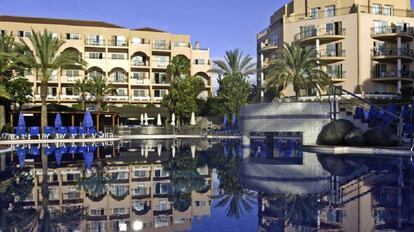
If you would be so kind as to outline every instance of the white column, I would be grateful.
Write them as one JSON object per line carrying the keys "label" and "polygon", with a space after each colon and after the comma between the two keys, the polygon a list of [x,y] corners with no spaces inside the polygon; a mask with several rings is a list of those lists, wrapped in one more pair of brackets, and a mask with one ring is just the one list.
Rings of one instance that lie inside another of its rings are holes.
{"label": "white column", "polygon": [[317,57],[319,57],[320,46],[320,42],[319,39],[316,39],[316,47]]}
{"label": "white column", "polygon": [[401,80],[398,80],[397,85],[397,93],[400,94],[401,94],[401,86],[402,88]]}
{"label": "white column", "polygon": [[[401,59],[398,59],[397,62],[397,77],[401,77],[402,68],[402,64]],[[401,41],[401,37],[398,37],[397,40],[397,46],[398,52],[397,50],[399,57],[401,54],[401,50],[402,46]],[[401,90],[400,92],[401,86],[401,82],[400,79],[397,83],[397,93],[400,94],[401,94]]]}

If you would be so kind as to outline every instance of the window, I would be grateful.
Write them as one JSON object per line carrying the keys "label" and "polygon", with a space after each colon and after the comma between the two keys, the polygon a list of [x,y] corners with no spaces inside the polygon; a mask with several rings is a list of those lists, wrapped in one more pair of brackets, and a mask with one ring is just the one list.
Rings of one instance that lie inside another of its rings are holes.
{"label": "window", "polygon": [[127,214],[127,209],[125,208],[113,208],[113,210],[112,210],[114,215],[118,215]]}
{"label": "window", "polygon": [[157,84],[167,84],[167,74],[165,73],[154,73],[154,83]]}
{"label": "window", "polygon": [[410,29],[410,24],[401,22],[397,22],[399,23],[396,23],[397,31],[400,32],[408,32],[409,27]]}
{"label": "window", "polygon": [[115,179],[120,180],[125,180],[129,178],[128,173],[129,172],[118,172],[114,173],[114,175]]}
{"label": "window", "polygon": [[112,185],[110,190],[113,195],[118,196],[122,196],[126,194],[127,194],[127,193],[129,189],[128,185]]}
{"label": "window", "polygon": [[[55,87],[49,87],[48,95],[55,96],[57,95],[57,88]],[[56,176],[56,180],[54,181],[57,181],[57,174]]]}
{"label": "window", "polygon": [[124,58],[126,57],[124,53],[112,53],[111,55],[111,59],[122,60],[126,59]]}
{"label": "window", "polygon": [[143,44],[144,43],[144,39],[137,37],[133,37],[131,43],[134,44]]}
{"label": "window", "polygon": [[92,45],[103,45],[104,41],[103,42],[103,37],[99,35],[88,35],[87,44]]}
{"label": "window", "polygon": [[373,52],[374,50],[374,55],[378,56],[383,55],[386,51],[386,46],[385,42],[380,42],[376,41],[375,43],[374,41]]}
{"label": "window", "polygon": [[144,210],[146,206],[146,202],[144,201],[134,201],[132,205],[135,210],[140,211]]}
{"label": "window", "polygon": [[66,76],[69,77],[76,77],[80,76],[79,71],[78,69],[66,69],[65,72]]}
{"label": "window", "polygon": [[374,20],[374,33],[377,34],[382,34],[387,32],[387,23],[388,25],[387,21]]}
{"label": "window", "polygon": [[206,65],[207,63],[205,59],[195,59],[194,62],[194,64],[199,65]]}
{"label": "window", "polygon": [[103,53],[99,52],[89,52],[88,54],[88,58],[91,59],[103,59]]}
{"label": "window", "polygon": [[375,64],[375,77],[380,77],[378,78],[385,77],[387,73],[387,65],[383,63],[379,63]]}
{"label": "window", "polygon": [[[137,97],[148,97],[148,90],[142,89],[134,89],[133,92],[134,96]],[[148,172],[143,170],[137,170],[139,171],[135,171],[135,177],[138,178],[144,178],[150,176],[146,173]],[[141,175],[143,176],[138,176]]]}
{"label": "window", "polygon": [[139,56],[134,56],[132,59],[132,65],[135,66],[145,66],[146,64],[144,56],[137,55]]}
{"label": "window", "polygon": [[300,29],[300,34],[301,38],[300,39],[306,38],[310,37],[315,36],[317,35],[317,31],[314,25],[310,25],[312,26],[301,26]]}
{"label": "window", "polygon": [[168,194],[170,189],[170,184],[168,183],[157,183],[156,186],[156,194]]}
{"label": "window", "polygon": [[66,39],[69,40],[79,40],[80,38],[80,34],[76,33],[66,33]]}
{"label": "window", "polygon": [[392,5],[384,5],[383,12],[384,15],[390,16],[394,15],[394,9]]}
{"label": "window", "polygon": [[[72,96],[75,95],[74,92],[74,88],[72,87],[66,87],[65,90],[66,91],[66,95]],[[67,181],[73,181],[76,180],[72,178],[74,178],[74,174],[67,174]]]}
{"label": "window", "polygon": [[154,90],[154,97],[162,98],[164,95],[168,94],[168,90]]}
{"label": "window", "polygon": [[107,222],[104,221],[94,221],[90,222],[90,232],[102,232],[106,231],[105,223]]}
{"label": "window", "polygon": [[101,77],[104,75],[102,73],[96,70],[93,70],[89,72],[88,75],[90,77]]}
{"label": "window", "polygon": [[154,61],[160,63],[158,64],[163,64],[167,65],[169,62],[169,56],[153,56],[153,59]]}
{"label": "window", "polygon": [[373,14],[377,14],[377,15],[381,14],[381,5],[379,4],[372,4],[371,9],[371,13]]}
{"label": "window", "polygon": [[126,37],[124,36],[112,36],[111,44],[109,45],[116,46],[126,46],[127,44]]}
{"label": "window", "polygon": [[126,80],[126,76],[124,72],[119,70],[118,70],[116,71],[115,71],[110,74],[110,78],[111,78],[113,82],[125,82]]}
{"label": "window", "polygon": [[338,64],[340,65],[331,65],[327,66],[327,74],[332,78],[337,79],[341,79],[342,77],[342,64]]}
{"label": "window", "polygon": [[312,8],[310,9],[310,13],[309,17],[315,18],[319,18],[319,14],[320,8],[318,7],[314,8]]}
{"label": "window", "polygon": [[67,193],[66,194],[66,199],[70,199],[68,200],[75,199],[80,199],[81,195],[80,197],[80,192],[76,191],[72,191]]}
{"label": "window", "polygon": [[145,79],[147,75],[146,74],[148,73],[144,72],[133,72],[132,75],[131,79],[132,77],[132,79],[141,80]]}
{"label": "window", "polygon": [[155,228],[164,227],[168,226],[170,223],[170,218],[165,215],[162,215],[154,217]]}
{"label": "window", "polygon": [[154,40],[153,43],[153,49],[164,50],[168,50],[169,48],[169,46],[166,40]]}
{"label": "window", "polygon": [[163,199],[159,201],[159,210],[162,211],[167,210],[171,207],[169,207],[169,202],[167,200]]}
{"label": "window", "polygon": [[32,32],[30,31],[18,31],[18,36],[21,37],[31,37],[32,36]]}
{"label": "window", "polygon": [[168,176],[168,172],[167,172],[162,169],[156,169],[155,172],[155,177],[164,177]]}
{"label": "window", "polygon": [[58,188],[56,187],[49,187],[49,200],[59,200],[59,195]]}
{"label": "window", "polygon": [[[134,176],[138,178],[144,178],[149,176],[149,174],[148,170],[135,170],[134,172]],[[142,89],[141,89],[137,89],[137,91],[146,91]],[[142,96],[138,94],[137,96]]]}
{"label": "window", "polygon": [[133,194],[136,196],[140,196],[147,195],[147,192],[144,184],[139,184],[135,189],[134,187]]}
{"label": "window", "polygon": [[117,96],[128,96],[128,92],[127,88],[119,88],[115,90],[117,91],[116,92]]}
{"label": "window", "polygon": [[189,44],[187,42],[181,41],[174,41],[174,47],[189,47]]}
{"label": "window", "polygon": [[335,11],[335,5],[329,5],[331,6],[326,6],[325,9],[325,17],[331,17],[335,16],[336,12]]}
{"label": "window", "polygon": [[96,209],[91,209],[90,214],[92,216],[101,216],[105,215],[105,213],[104,208],[100,208]]}

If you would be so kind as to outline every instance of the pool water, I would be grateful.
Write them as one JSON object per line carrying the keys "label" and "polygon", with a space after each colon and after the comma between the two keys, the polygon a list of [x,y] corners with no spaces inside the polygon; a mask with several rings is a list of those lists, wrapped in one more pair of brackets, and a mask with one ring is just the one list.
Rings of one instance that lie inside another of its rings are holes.
{"label": "pool water", "polygon": [[[243,155],[243,147],[238,140],[132,140],[115,143],[30,145],[13,147],[14,153],[0,155],[0,200],[1,206],[0,231],[238,231],[414,231],[414,179],[413,164],[404,158],[349,156],[345,157],[302,152],[300,145],[296,139],[288,138],[270,143],[262,139],[252,140],[249,155]],[[48,157],[48,162],[41,162],[42,153]]]}

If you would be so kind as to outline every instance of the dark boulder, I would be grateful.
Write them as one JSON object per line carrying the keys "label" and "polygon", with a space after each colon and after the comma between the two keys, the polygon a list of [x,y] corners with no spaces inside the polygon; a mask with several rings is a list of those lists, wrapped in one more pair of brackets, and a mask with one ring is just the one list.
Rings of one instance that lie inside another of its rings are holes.
{"label": "dark boulder", "polygon": [[356,127],[354,125],[351,121],[347,120],[341,119],[332,122],[324,126],[318,136],[317,140],[317,144],[320,145],[344,145],[344,139],[347,134]]}
{"label": "dark boulder", "polygon": [[370,129],[365,132],[363,136],[365,141],[365,144],[368,146],[389,147],[397,146],[401,144],[401,142],[399,138],[393,131],[388,128],[384,128],[378,127],[376,128]]}
{"label": "dark boulder", "polygon": [[355,170],[354,166],[347,162],[346,158],[345,157],[326,154],[317,154],[318,161],[319,161],[323,169],[327,171],[331,174],[335,176],[342,176],[342,177],[351,175],[354,171]]}
{"label": "dark boulder", "polygon": [[356,127],[350,131],[344,138],[344,141],[345,145],[352,146],[363,146],[365,145],[365,141],[363,136],[364,132],[364,131],[359,128]]}

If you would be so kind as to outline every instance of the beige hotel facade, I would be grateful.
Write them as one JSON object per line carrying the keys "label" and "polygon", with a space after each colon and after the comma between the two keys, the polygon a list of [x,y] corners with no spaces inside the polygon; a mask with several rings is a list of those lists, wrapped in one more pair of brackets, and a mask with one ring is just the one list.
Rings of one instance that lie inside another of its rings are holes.
{"label": "beige hotel facade", "polygon": [[[294,0],[276,11],[270,18],[270,26],[257,34],[258,68],[258,83],[260,87],[266,78],[263,70],[274,57],[277,50],[283,47],[283,42],[290,43],[295,41],[305,46],[312,46],[317,52],[317,58],[326,64],[325,70],[331,77],[334,84],[341,86],[348,91],[365,94],[365,97],[375,97],[379,95],[393,97],[399,95],[401,87],[412,85],[414,79],[413,68],[414,55],[413,51],[414,45],[414,15],[411,9],[410,0]],[[292,88],[288,87],[283,93],[288,96],[294,95]]]}
{"label": "beige hotel facade", "polygon": [[[27,41],[31,34],[31,30],[40,31],[46,29],[59,39],[65,40],[62,50],[69,49],[79,52],[88,64],[85,70],[67,69],[54,73],[49,83],[49,90],[48,101],[70,105],[79,103],[79,95],[74,88],[74,81],[94,75],[106,76],[116,89],[116,93],[108,97],[107,102],[114,105],[133,104],[159,104],[162,98],[168,91],[170,79],[166,72],[166,68],[174,56],[183,55],[191,61],[191,74],[202,78],[205,83],[205,90],[200,97],[206,97],[212,95],[212,81],[211,76],[208,72],[211,68],[209,49],[201,48],[197,41],[192,47],[189,35],[174,34],[151,28],[130,29],[103,22],[59,19],[4,16],[0,16],[0,33],[18,37]],[[40,81],[28,70],[24,75],[33,83],[34,97],[34,103],[40,102]]]}

